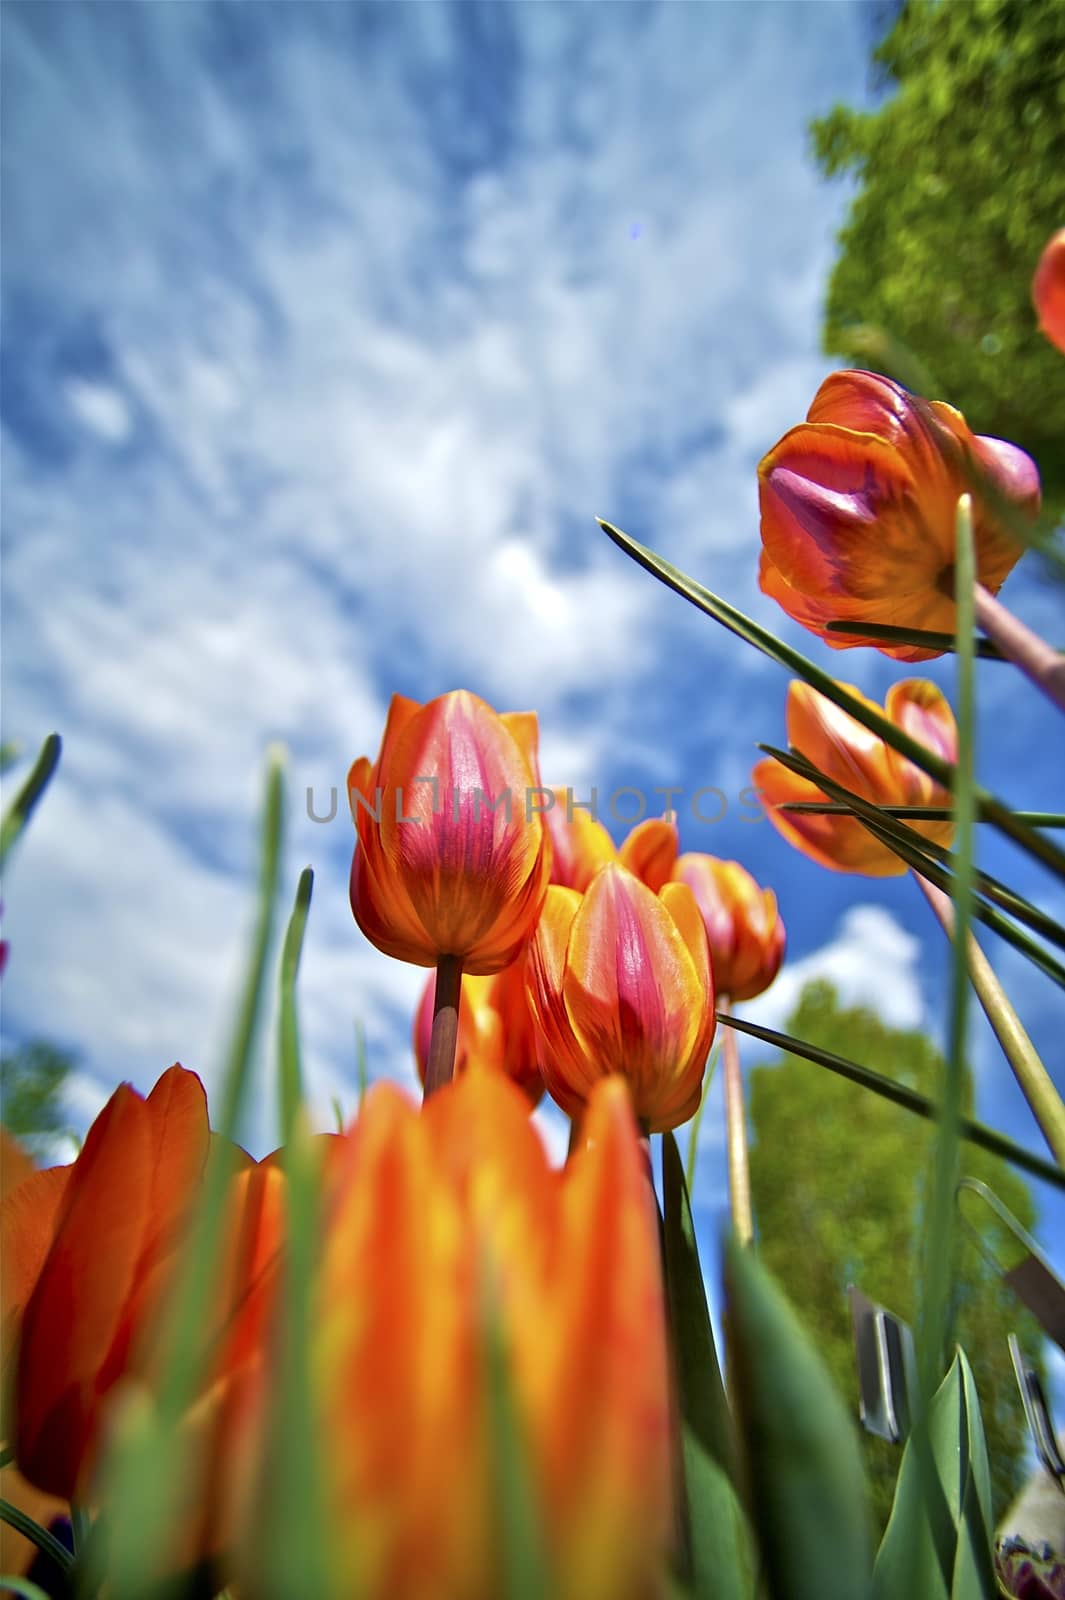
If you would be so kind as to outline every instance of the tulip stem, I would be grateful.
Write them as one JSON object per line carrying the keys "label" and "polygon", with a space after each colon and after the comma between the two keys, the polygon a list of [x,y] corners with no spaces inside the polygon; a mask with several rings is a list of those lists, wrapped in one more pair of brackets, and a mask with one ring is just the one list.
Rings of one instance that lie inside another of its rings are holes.
{"label": "tulip stem", "polygon": [[[986,956],[971,933],[968,940],[968,966],[972,986],[1049,1147],[1060,1165],[1065,1167],[1065,1108],[1043,1063],[999,982]],[[914,878],[948,937],[954,938],[954,911],[949,897],[915,871]]]}
{"label": "tulip stem", "polygon": [[[726,1026],[722,1038],[722,1045],[730,1201],[733,1225],[740,1242],[745,1246],[753,1245],[754,1233],[746,1123],[742,1080],[736,1033]],[[719,997],[718,1013],[728,1016],[731,1010],[729,997]]]}
{"label": "tulip stem", "polygon": [[1065,711],[1065,658],[1005,607],[985,588],[977,582],[975,589],[975,619],[985,633],[1059,709]]}
{"label": "tulip stem", "polygon": [[430,1096],[453,1078],[458,1031],[459,1008],[463,962],[461,956],[443,955],[438,960],[431,1039],[425,1081],[425,1096]]}

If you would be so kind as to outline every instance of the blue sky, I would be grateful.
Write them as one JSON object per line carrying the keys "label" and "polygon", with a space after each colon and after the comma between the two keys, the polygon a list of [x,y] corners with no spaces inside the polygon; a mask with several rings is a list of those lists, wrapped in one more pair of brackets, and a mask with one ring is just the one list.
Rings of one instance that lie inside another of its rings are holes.
{"label": "blue sky", "polygon": [[[808,864],[736,804],[761,739],[782,743],[786,677],[632,566],[596,529],[596,513],[620,524],[874,696],[906,672],[874,653],[826,651],[757,594],[757,460],[804,412],[831,363],[819,353],[819,309],[848,192],[813,171],[805,126],[839,99],[866,102],[873,9],[854,4],[148,5],[9,2],[4,9],[3,735],[32,748],[54,726],[65,737],[63,764],[4,885],[6,1040],[42,1032],[81,1052],[71,1114],[83,1125],[121,1077],[145,1087],[175,1058],[214,1081],[248,930],[258,781],[265,744],[280,738],[291,752],[287,889],[306,860],[318,874],[301,986],[310,1082],[324,1120],[332,1094],[354,1103],[354,1019],[364,1022],[372,1070],[410,1082],[409,1013],[424,977],[365,946],[347,908],[350,821],[316,824],[305,815],[308,786],[322,808],[356,754],[375,752],[389,696],[470,686],[499,707],[540,711],[544,778],[604,797],[623,785],[719,786],[732,801],[721,822],[701,826],[681,799],[683,847],[737,857],[777,891],[789,932],[790,966],[751,1014],[779,1025],[807,977],[821,973],[892,1021],[942,1034],[946,948],[911,883],[832,876]],[[1017,805],[1060,804],[1061,730],[1018,678],[991,664],[980,675],[982,775]],[[1059,1072],[1060,996],[991,938],[987,947],[1051,1069]],[[982,1021],[973,1046],[980,1114],[1024,1141],[1037,1136]],[[984,861],[1060,916],[1065,896],[1021,857],[985,836]],[[710,1231],[724,1201],[717,1095],[703,1126],[701,1225]],[[1060,597],[1022,567],[1005,596],[1035,627],[1060,634]],[[274,1135],[265,1061],[249,1145],[265,1151]],[[1044,1199],[1047,1237],[1065,1213]]]}

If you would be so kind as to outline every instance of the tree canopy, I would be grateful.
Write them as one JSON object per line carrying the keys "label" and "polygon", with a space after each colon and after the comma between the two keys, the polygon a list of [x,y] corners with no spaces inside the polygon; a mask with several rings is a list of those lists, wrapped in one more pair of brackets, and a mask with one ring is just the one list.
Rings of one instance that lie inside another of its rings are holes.
{"label": "tree canopy", "polygon": [[815,153],[826,175],[852,174],[858,185],[839,239],[840,251],[826,294],[824,348],[910,384],[906,361],[890,348],[896,340],[929,369],[938,392],[927,396],[955,404],[976,431],[1010,439],[1031,453],[1039,466],[1050,523],[1065,518],[1065,359],[1039,332],[1029,290],[1039,256],[1050,235],[1065,223],[1065,6],[1052,0],[907,0],[874,54],[883,82],[893,91],[870,113],[839,105],[811,126]]}
{"label": "tree canopy", "polygon": [[[843,1395],[857,1408],[857,1382],[846,1288],[851,1283],[914,1326],[925,1179],[931,1168],[934,1129],[910,1113],[812,1063],[789,1055],[777,1065],[756,1066],[750,1075],[750,1110],[755,1138],[751,1154],[752,1192],[762,1260],[777,1276],[818,1343]],[[971,1362],[979,1390],[999,1516],[1025,1477],[1026,1427],[1006,1343],[1008,1333],[1016,1330],[1030,1358],[1041,1348],[1041,1334],[964,1229],[959,1229],[954,1332]],[[830,984],[808,983],[787,1026],[789,1032],[932,1095],[937,1094],[944,1062],[932,1043],[920,1033],[891,1029],[869,1010],[841,1008]],[[988,1184],[1027,1229],[1034,1225],[1035,1205],[1025,1181],[998,1159],[967,1143],[963,1149],[963,1172]],[[873,1512],[883,1526],[891,1508],[900,1447],[863,1433]],[[1008,1235],[988,1214],[984,1238],[1006,1256]]]}
{"label": "tree canopy", "polygon": [[70,1137],[63,1097],[67,1078],[75,1063],[71,1055],[48,1041],[39,1039],[26,1042],[0,1058],[0,1122],[32,1156],[48,1155],[60,1139]]}

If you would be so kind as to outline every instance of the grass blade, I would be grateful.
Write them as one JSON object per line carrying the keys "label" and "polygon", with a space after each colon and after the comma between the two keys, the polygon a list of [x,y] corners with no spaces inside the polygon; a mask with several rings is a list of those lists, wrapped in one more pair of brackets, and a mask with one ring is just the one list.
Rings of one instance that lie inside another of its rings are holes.
{"label": "grass blade", "polygon": [[917,1344],[921,1412],[925,1410],[939,1384],[945,1360],[950,1323],[950,1293],[954,1251],[955,1209],[954,1200],[959,1174],[959,1143],[964,1085],[969,983],[967,956],[973,886],[972,866],[975,810],[973,790],[975,720],[973,654],[975,564],[972,537],[972,499],[964,494],[958,502],[956,525],[955,600],[957,609],[958,727],[958,758],[953,800],[955,812],[955,862],[953,899],[956,934],[951,963],[948,1049],[929,1204],[925,1259],[920,1288]]}
{"label": "grass blade", "polygon": [[[935,1120],[941,1113],[934,1100],[854,1062],[789,1035],[737,1017],[719,1015],[718,1022],[739,1030],[775,1048],[815,1063],[928,1120]],[[1065,1190],[1065,1171],[976,1120],[963,1116],[960,1120],[960,1132],[964,1139],[1000,1157],[1020,1169],[1060,1189]]]}
{"label": "grass blade", "polygon": [[710,1056],[705,1076],[699,1105],[690,1125],[687,1155],[685,1166],[685,1182],[689,1197],[693,1194],[697,1163],[698,1145],[698,1136],[705,1107],[709,1094],[720,1053],[720,1044],[715,1044]]}
{"label": "grass blade", "polygon": [[[952,808],[929,806],[882,806],[877,808],[886,815],[905,821],[928,820],[947,821],[953,816]],[[852,808],[841,803],[782,802],[778,809],[787,812],[830,815],[849,813]],[[1038,811],[1015,811],[1013,815],[1031,826],[1054,829],[1065,829],[1065,813]],[[976,820],[981,823],[987,819],[978,816]]]}
{"label": "grass blade", "polygon": [[279,1058],[280,1122],[282,1141],[287,1144],[293,1135],[297,1113],[303,1101],[301,1058],[295,992],[295,984],[313,889],[314,874],[310,867],[305,867],[300,875],[295,901],[284,940],[280,976],[279,1021]]}
{"label": "grass blade", "polygon": [[856,1430],[822,1360],[781,1292],[752,1252],[730,1236],[725,1259],[730,1390],[734,1396],[750,1507],[768,1580],[765,1590],[776,1600],[861,1600],[868,1594],[871,1563],[863,1467]]}
{"label": "grass blade", "polygon": [[5,814],[0,825],[0,870],[4,866],[9,853],[27,824],[31,815],[53,775],[59,762],[62,746],[61,737],[56,733],[51,733],[45,739],[34,765]]}
{"label": "grass blade", "polygon": [[8,1524],[45,1554],[65,1573],[73,1571],[74,1559],[70,1551],[51,1533],[18,1507],[4,1499],[0,1498],[0,1521]]}
{"label": "grass blade", "polygon": [[[888,719],[857,700],[832,677],[799,652],[634,539],[601,518],[596,521],[615,544],[660,581],[741,638],[793,672],[949,790],[953,790],[955,769]],[[1011,808],[990,792],[974,785],[972,791],[981,814],[1054,873],[1065,879],[1065,853],[1026,824],[1019,822]]]}
{"label": "grass blade", "polygon": [[[891,818],[878,807],[833,781],[795,750],[780,750],[770,744],[760,744],[759,748],[802,778],[807,778],[842,800],[846,796],[846,808],[907,865],[949,893],[953,879],[927,850],[941,850],[920,834]],[[1065,988],[1065,967],[1012,922],[977,894],[972,901],[972,915],[991,928],[1055,982]],[[1045,916],[1036,906],[1030,908],[1041,921]],[[1060,925],[1047,918],[1057,934]],[[1013,898],[1011,889],[1003,892]]]}
{"label": "grass blade", "polygon": [[[209,1312],[224,1234],[221,1222],[232,1168],[225,1141],[217,1159],[208,1162],[200,1203],[163,1331],[158,1394],[154,1405],[145,1397],[118,1419],[105,1493],[107,1504],[121,1508],[121,1515],[109,1520],[108,1581],[116,1600],[135,1600],[151,1594],[157,1574],[149,1564],[157,1560],[165,1571],[169,1552],[178,1533],[175,1510],[187,1492],[191,1470],[187,1439],[180,1431],[180,1421],[196,1394],[206,1358],[202,1330],[210,1324]],[[283,753],[274,746],[268,754],[260,845],[258,905],[242,996],[224,1068],[220,1130],[224,1141],[234,1140],[243,1106],[265,989],[267,959],[274,926],[283,819]]]}

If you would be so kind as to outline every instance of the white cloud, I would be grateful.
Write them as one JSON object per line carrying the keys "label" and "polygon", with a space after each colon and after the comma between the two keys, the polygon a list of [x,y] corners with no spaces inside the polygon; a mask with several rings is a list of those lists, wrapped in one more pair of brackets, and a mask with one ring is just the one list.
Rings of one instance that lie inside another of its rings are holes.
{"label": "white cloud", "polygon": [[108,386],[79,379],[71,379],[64,386],[66,399],[72,411],[85,426],[109,443],[117,444],[127,440],[132,430],[132,420],[128,405],[119,391]]}
{"label": "white cloud", "polygon": [[889,1026],[907,1030],[921,1027],[926,1019],[920,980],[921,942],[880,906],[861,903],[846,910],[835,936],[825,945],[798,960],[788,961],[768,992],[743,1006],[743,1014],[759,1024],[779,1029],[796,1005],[804,985],[815,978],[826,979],[836,987],[842,1006],[865,1006],[876,1012]]}

